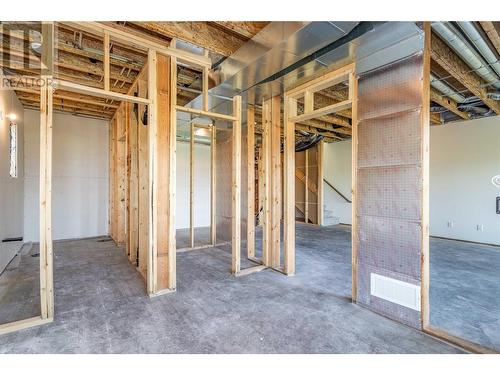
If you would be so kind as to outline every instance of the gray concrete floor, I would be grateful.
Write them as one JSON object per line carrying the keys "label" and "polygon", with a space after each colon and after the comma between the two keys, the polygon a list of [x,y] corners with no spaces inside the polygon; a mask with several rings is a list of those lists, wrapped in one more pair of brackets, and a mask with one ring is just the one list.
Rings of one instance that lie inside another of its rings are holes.
{"label": "gray concrete floor", "polygon": [[99,242],[95,239],[55,243],[55,321],[50,324],[0,336],[0,352],[5,353],[458,353],[457,349],[418,331],[375,314],[350,302],[350,228],[339,226],[322,228],[306,225],[298,225],[297,238],[297,275],[291,278],[270,270],[239,278],[229,275],[231,256],[229,246],[179,253],[177,259],[178,291],[174,293],[150,299],[145,296],[145,284],[141,277],[129,263],[122,250],[110,242]]}
{"label": "gray concrete floor", "polygon": [[[210,245],[211,243],[210,231],[210,227],[194,227],[194,247],[205,246]],[[190,228],[184,228],[182,229],[177,229],[176,232],[177,249],[182,249],[191,247],[190,238]]]}
{"label": "gray concrete floor", "polygon": [[443,239],[431,238],[430,248],[430,322],[432,326],[437,327],[454,335],[479,344],[486,347],[500,351],[500,251],[499,247]]}

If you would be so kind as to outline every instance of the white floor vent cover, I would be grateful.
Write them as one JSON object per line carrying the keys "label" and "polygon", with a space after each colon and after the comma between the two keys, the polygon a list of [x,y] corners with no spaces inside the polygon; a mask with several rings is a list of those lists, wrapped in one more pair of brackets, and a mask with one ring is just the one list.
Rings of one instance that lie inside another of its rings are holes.
{"label": "white floor vent cover", "polygon": [[373,273],[371,273],[371,295],[406,307],[414,310],[421,311],[421,305],[420,286],[419,286]]}

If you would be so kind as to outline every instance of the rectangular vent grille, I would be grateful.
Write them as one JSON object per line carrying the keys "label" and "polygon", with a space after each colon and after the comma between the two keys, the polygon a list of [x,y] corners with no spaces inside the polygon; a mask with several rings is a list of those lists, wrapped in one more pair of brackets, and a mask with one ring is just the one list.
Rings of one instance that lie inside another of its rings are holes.
{"label": "rectangular vent grille", "polygon": [[421,303],[420,286],[398,280],[373,273],[371,273],[371,295],[406,307],[414,310],[421,311]]}

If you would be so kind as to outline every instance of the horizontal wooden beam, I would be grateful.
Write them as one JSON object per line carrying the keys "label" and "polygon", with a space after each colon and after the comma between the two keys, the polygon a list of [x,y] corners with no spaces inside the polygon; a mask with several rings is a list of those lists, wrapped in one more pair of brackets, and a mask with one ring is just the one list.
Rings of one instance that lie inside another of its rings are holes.
{"label": "horizontal wooden beam", "polygon": [[460,117],[466,120],[470,118],[469,114],[458,109],[458,106],[456,102],[452,99],[444,96],[436,90],[434,88],[430,88],[430,100],[438,104],[452,112],[456,114]]}
{"label": "horizontal wooden beam", "polygon": [[310,112],[295,116],[289,119],[289,121],[294,122],[299,122],[308,120],[335,113],[352,107],[352,100],[346,100],[346,101],[333,104],[326,107],[320,108]]}
{"label": "horizontal wooden beam", "polygon": [[495,48],[497,51],[499,55],[500,53],[500,22],[485,21],[481,21],[480,24]]}
{"label": "horizontal wooden beam", "polygon": [[62,89],[74,92],[90,95],[121,101],[125,101],[134,103],[145,104],[149,104],[151,103],[150,99],[142,98],[123,94],[111,91],[95,88],[90,87],[66,81],[60,80],[55,80],[55,89]]}
{"label": "horizontal wooden beam", "polygon": [[306,89],[312,92],[316,92],[332,86],[338,83],[348,79],[348,75],[353,73],[356,65],[352,63],[326,73],[323,72],[321,75],[316,78],[300,84],[297,86],[286,90],[286,95],[290,97],[297,98],[301,96]]}
{"label": "horizontal wooden beam", "polygon": [[186,107],[177,105],[176,108],[177,111],[183,112],[191,114],[209,118],[222,120],[227,121],[236,121],[236,117],[230,115],[226,115],[213,112],[205,111]]}

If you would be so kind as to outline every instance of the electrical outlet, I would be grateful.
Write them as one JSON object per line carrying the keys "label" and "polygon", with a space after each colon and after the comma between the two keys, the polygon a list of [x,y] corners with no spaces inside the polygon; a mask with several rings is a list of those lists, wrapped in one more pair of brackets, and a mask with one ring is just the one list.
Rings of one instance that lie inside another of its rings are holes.
{"label": "electrical outlet", "polygon": [[484,230],[484,226],[482,224],[478,224],[476,227],[477,232],[478,231],[482,231],[481,232]]}
{"label": "electrical outlet", "polygon": [[0,111],[0,121],[4,119],[3,111]]}
{"label": "electrical outlet", "polygon": [[447,227],[451,229],[451,227],[452,229],[454,225],[453,221],[448,221],[447,223]]}

